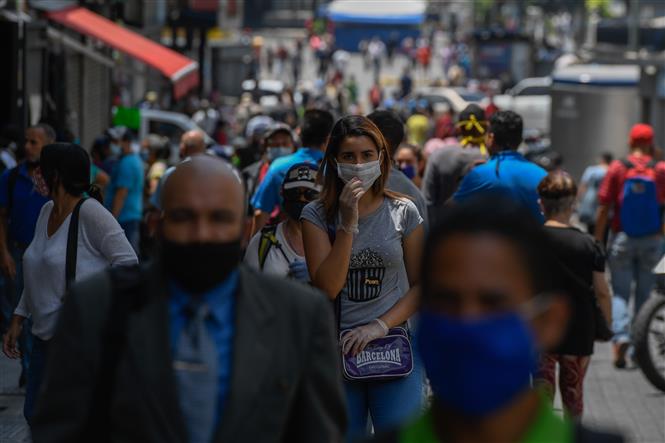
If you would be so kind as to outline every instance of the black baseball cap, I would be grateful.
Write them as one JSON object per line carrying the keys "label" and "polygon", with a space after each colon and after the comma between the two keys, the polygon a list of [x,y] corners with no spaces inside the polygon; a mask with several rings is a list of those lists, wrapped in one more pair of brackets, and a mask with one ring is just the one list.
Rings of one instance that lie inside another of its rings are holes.
{"label": "black baseball cap", "polygon": [[299,163],[290,167],[287,172],[284,180],[282,184],[282,189],[283,191],[295,188],[306,188],[321,192],[321,186],[316,182],[318,171],[317,166],[309,163]]}

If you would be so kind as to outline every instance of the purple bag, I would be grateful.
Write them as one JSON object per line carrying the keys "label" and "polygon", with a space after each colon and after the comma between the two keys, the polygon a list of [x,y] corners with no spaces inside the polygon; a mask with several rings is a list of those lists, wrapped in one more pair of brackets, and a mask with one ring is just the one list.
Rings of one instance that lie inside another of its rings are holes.
{"label": "purple bag", "polygon": [[[346,355],[341,352],[343,371],[345,378],[352,381],[366,381],[389,380],[408,376],[413,370],[412,348],[408,333],[404,327],[390,328],[386,336],[376,339],[367,344],[366,348],[356,356]],[[340,333],[340,342],[344,334],[351,330],[345,330]]]}

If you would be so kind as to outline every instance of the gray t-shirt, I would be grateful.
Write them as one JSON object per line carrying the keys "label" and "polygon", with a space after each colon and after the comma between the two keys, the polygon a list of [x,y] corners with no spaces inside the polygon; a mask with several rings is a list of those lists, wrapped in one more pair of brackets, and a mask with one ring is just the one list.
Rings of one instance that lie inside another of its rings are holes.
{"label": "gray t-shirt", "polygon": [[[385,198],[381,206],[373,213],[359,219],[359,233],[354,236],[346,285],[341,292],[341,328],[346,329],[365,324],[382,315],[394,306],[409,290],[410,286],[404,262],[403,240],[421,224],[423,220],[413,202],[406,199],[393,199]],[[327,233],[328,227],[322,202],[316,201],[306,205],[300,219],[309,221]]]}
{"label": "gray t-shirt", "polygon": [[462,179],[471,168],[477,163],[483,161],[483,157],[479,148],[473,147],[462,148],[461,146],[454,145],[444,147],[434,152],[429,158],[423,180],[422,191],[430,211],[435,211],[441,208],[456,191]]}
{"label": "gray t-shirt", "polygon": [[390,190],[410,197],[418,210],[423,220],[425,231],[427,231],[427,203],[420,189],[401,171],[393,166],[388,176],[386,184],[386,188]]}

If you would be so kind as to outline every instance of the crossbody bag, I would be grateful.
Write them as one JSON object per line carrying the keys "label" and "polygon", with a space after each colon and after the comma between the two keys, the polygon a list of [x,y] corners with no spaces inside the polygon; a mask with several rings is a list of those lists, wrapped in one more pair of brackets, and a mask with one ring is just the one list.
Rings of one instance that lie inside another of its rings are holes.
{"label": "crossbody bag", "polygon": [[[346,380],[353,381],[384,381],[406,377],[413,371],[413,351],[408,330],[404,326],[390,328],[386,336],[370,341],[363,350],[355,356],[344,354],[340,345],[340,351],[343,374]],[[345,334],[349,333],[352,329],[341,329],[342,306],[341,307],[341,292],[337,297],[335,302],[337,322],[340,344]],[[332,246],[335,239],[335,232],[334,227],[328,225],[328,235]]]}

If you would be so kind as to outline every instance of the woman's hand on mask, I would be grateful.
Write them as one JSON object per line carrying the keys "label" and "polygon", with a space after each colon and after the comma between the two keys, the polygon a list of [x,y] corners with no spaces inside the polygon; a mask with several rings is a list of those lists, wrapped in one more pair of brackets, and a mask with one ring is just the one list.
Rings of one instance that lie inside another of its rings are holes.
{"label": "woman's hand on mask", "polygon": [[355,328],[343,336],[341,342],[342,350],[344,354],[349,354],[354,356],[363,351],[369,342],[387,335],[389,329],[385,323],[379,319],[375,319],[375,320],[365,325]]}
{"label": "woman's hand on mask", "polygon": [[343,188],[339,198],[339,208],[341,219],[342,229],[347,232],[354,232],[357,230],[358,222],[358,202],[365,192],[362,186],[362,182],[358,178],[353,178]]}

